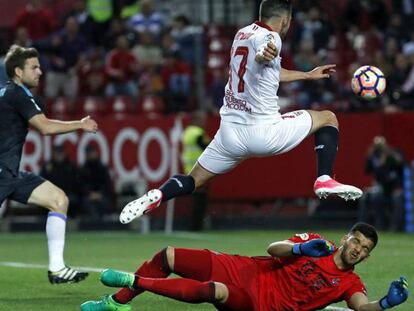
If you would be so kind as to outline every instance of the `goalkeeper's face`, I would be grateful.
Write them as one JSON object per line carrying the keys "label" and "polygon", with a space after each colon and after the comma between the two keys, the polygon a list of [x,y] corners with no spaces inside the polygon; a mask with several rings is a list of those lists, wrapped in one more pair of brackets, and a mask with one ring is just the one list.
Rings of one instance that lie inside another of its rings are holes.
{"label": "goalkeeper's face", "polygon": [[374,243],[360,232],[356,232],[351,234],[346,235],[341,241],[342,246],[341,251],[341,259],[345,265],[349,266],[353,266],[364,260],[368,258],[370,253],[374,247]]}

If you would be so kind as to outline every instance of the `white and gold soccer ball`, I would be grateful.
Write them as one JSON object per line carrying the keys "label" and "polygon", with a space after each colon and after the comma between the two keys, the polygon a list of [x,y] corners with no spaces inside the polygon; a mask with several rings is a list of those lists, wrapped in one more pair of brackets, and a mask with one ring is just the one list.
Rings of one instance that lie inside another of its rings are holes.
{"label": "white and gold soccer ball", "polygon": [[374,99],[381,95],[384,91],[386,87],[386,80],[384,75],[381,70],[376,67],[372,66],[364,66],[357,69],[354,74],[351,83],[353,92],[359,96],[365,99],[369,100]]}

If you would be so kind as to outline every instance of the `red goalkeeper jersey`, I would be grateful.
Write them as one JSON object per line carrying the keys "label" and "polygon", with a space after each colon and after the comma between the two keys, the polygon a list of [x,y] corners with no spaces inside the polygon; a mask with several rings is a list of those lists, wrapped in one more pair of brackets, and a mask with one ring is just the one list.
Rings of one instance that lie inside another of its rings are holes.
{"label": "red goalkeeper jersey", "polygon": [[[259,303],[258,310],[296,311],[318,310],[332,303],[344,300],[348,302],[354,293],[359,292],[366,294],[366,290],[364,285],[358,275],[351,269],[344,271],[339,270],[334,262],[334,256],[332,255],[318,258],[302,256],[298,257],[297,256],[273,259],[273,264],[264,264],[265,260],[258,258],[254,258],[259,264],[259,295]],[[314,239],[321,238],[319,234],[305,233],[296,235],[288,240],[297,243],[305,242]]]}

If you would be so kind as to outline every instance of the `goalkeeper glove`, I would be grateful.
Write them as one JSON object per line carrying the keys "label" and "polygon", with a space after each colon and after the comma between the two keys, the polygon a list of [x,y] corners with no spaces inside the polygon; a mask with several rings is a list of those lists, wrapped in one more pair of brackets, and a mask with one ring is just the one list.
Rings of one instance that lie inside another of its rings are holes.
{"label": "goalkeeper glove", "polygon": [[381,308],[384,310],[390,308],[391,308],[402,303],[407,300],[408,296],[408,283],[405,277],[400,277],[400,281],[394,281],[392,282],[388,291],[388,294],[381,299],[379,303]]}
{"label": "goalkeeper glove", "polygon": [[293,245],[292,252],[295,255],[315,257],[319,257],[331,255],[334,252],[335,248],[331,243],[325,240],[321,239],[315,239],[302,243],[296,243]]}

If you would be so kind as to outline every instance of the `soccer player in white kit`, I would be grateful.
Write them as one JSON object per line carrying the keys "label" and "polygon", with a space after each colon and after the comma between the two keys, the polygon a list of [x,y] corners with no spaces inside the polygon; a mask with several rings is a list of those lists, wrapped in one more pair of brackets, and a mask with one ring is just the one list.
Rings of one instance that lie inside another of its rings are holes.
{"label": "soccer player in white kit", "polygon": [[143,196],[127,204],[120,214],[120,221],[125,224],[157,207],[163,202],[175,197],[191,193],[216,175],[225,173],[231,170],[244,160],[251,157],[262,157],[280,154],[291,150],[303,141],[308,135],[315,134],[315,148],[317,155],[317,178],[314,185],[315,194],[320,198],[325,198],[330,195],[336,195],[346,200],[360,198],[363,192],[354,186],[342,184],[330,177],[338,146],[338,121],[334,113],[327,111],[298,110],[281,115],[279,111],[277,91],[280,83],[306,79],[313,80],[328,78],[335,70],[335,65],[327,65],[316,68],[309,72],[290,71],[282,68],[280,53],[282,46],[282,39],[289,29],[292,13],[292,7],[289,0],[263,0],[260,7],[260,20],[239,30],[236,35],[232,45],[229,77],[221,110],[221,124],[213,140],[200,157],[189,175],[174,175],[158,189],[151,190]]}

